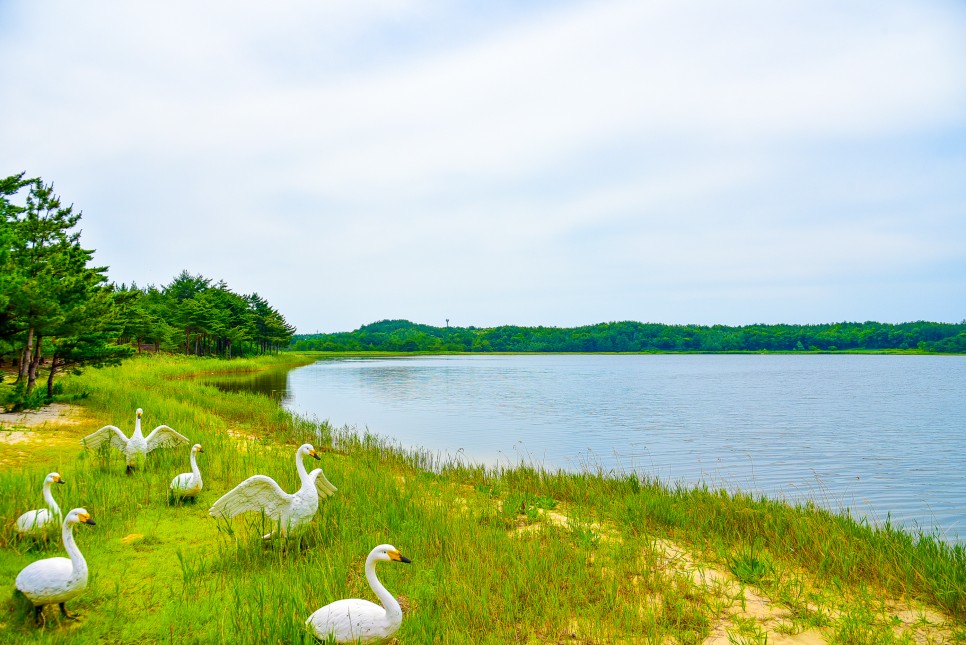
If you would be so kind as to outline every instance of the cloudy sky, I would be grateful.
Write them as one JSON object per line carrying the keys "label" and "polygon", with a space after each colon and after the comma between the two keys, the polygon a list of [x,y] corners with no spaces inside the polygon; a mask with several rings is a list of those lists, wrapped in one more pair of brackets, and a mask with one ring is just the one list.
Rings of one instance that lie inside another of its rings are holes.
{"label": "cloudy sky", "polygon": [[966,318],[966,5],[957,1],[689,0],[479,2],[403,0],[275,2],[60,2],[0,0],[0,173],[40,176],[83,212],[81,241],[116,282],[165,285],[182,269],[227,283],[236,293],[260,293],[302,332],[349,330],[386,317],[436,325],[576,325],[619,320],[711,324],[934,320],[956,322]]}

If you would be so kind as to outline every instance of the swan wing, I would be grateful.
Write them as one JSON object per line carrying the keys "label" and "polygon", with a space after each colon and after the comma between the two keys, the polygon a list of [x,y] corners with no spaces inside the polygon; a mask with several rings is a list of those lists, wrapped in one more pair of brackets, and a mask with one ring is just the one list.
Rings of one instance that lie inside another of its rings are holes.
{"label": "swan wing", "polygon": [[347,599],[335,602],[318,609],[308,617],[305,624],[312,628],[318,638],[325,639],[334,636],[336,642],[356,642],[367,643],[386,637],[397,631],[386,624],[386,612],[384,608],[362,599]]}
{"label": "swan wing", "polygon": [[181,494],[189,493],[193,493],[201,490],[201,483],[200,478],[196,479],[194,473],[184,473],[175,477],[172,481],[169,487],[173,492]]}
{"label": "swan wing", "polygon": [[34,562],[20,571],[15,581],[15,588],[23,593],[32,601],[43,601],[50,602],[50,598],[55,598],[68,588],[70,579],[73,573],[73,566],[70,559],[62,557],[55,557]]}
{"label": "swan wing", "polygon": [[314,482],[320,498],[332,496],[338,489],[328,481],[321,468],[317,468],[312,471],[308,475]]}
{"label": "swan wing", "polygon": [[275,519],[279,517],[281,508],[291,503],[292,495],[284,492],[272,478],[262,475],[255,475],[242,482],[215,502],[209,510],[209,514],[214,517],[232,517],[248,511],[255,511],[264,512],[266,516]]}
{"label": "swan wing", "polygon": [[166,425],[160,425],[153,430],[146,438],[147,452],[150,452],[157,448],[174,447],[181,445],[185,445],[190,443],[189,439]]}
{"label": "swan wing", "polygon": [[106,425],[93,433],[89,434],[80,441],[85,448],[95,450],[108,441],[111,445],[119,450],[124,451],[127,445],[128,439],[118,427],[111,425]]}
{"label": "swan wing", "polygon": [[20,533],[30,533],[39,531],[49,524],[53,524],[53,517],[48,509],[39,509],[29,511],[23,514],[17,519],[16,526],[16,530]]}

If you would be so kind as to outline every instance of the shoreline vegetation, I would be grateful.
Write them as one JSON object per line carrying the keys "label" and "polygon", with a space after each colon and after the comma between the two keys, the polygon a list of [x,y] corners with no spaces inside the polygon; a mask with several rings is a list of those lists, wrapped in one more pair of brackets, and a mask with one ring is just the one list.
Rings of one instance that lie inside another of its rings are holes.
{"label": "shoreline vegetation", "polygon": [[[966,549],[928,534],[914,535],[888,525],[876,527],[812,504],[802,506],[709,488],[686,489],[623,473],[546,471],[524,463],[511,468],[485,468],[427,452],[406,450],[379,435],[292,416],[266,396],[220,391],[196,376],[311,363],[313,355],[287,354],[233,361],[152,353],[64,379],[58,405],[68,404],[69,415],[32,423],[23,415],[2,415],[0,441],[0,577],[11,592],[0,596],[0,631],[8,643],[115,643],[154,642],[313,643],[303,623],[315,609],[342,597],[373,598],[361,571],[366,554],[378,543],[392,543],[413,560],[412,567],[384,567],[379,577],[404,607],[403,627],[389,643],[614,643],[942,643],[966,641]],[[46,628],[35,628],[27,601],[11,593],[16,572],[37,559],[64,555],[59,537],[45,543],[17,539],[12,520],[40,503],[42,478],[55,470],[68,482],[55,493],[62,509],[84,506],[98,524],[76,538],[90,569],[89,589],[71,604],[80,620],[68,621],[49,608]],[[295,488],[292,449],[307,441],[321,451],[321,466],[339,492],[325,501],[302,539],[262,543],[263,520],[250,514],[226,523],[207,516],[212,502],[244,478],[259,472],[274,477],[285,490]],[[205,484],[197,503],[168,504],[168,483],[189,464],[187,448],[151,452],[143,469],[127,477],[119,452],[84,453],[79,439],[107,423],[130,433],[137,407],[144,408],[144,427],[167,424],[205,447],[198,460]]]}
{"label": "shoreline vegetation", "polygon": [[464,327],[438,327],[401,320],[384,320],[357,328],[353,332],[294,334],[289,348],[296,351],[361,352],[369,351],[442,353],[446,352],[579,353],[748,353],[771,352],[794,353],[923,353],[966,354],[966,319],[958,324],[919,321],[899,324],[887,324],[875,322],[796,325],[792,324],[732,326],[673,325],[628,321],[603,323],[572,328],[503,326],[488,328]]}

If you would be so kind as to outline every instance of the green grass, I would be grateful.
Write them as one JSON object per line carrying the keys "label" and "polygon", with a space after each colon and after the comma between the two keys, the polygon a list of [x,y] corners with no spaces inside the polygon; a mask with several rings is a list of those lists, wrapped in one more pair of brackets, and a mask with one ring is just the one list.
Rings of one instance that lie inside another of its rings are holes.
{"label": "green grass", "polygon": [[[189,376],[200,373],[265,369],[294,357],[230,362],[148,355],[116,368],[90,371],[66,381],[65,395],[82,403],[89,423],[48,445],[29,444],[30,458],[0,472],[0,578],[11,592],[0,594],[0,633],[8,643],[197,643],[312,643],[302,624],[321,605],[345,597],[374,599],[361,569],[371,547],[388,541],[413,560],[411,565],[381,563],[376,570],[387,588],[402,600],[405,618],[396,639],[401,643],[702,642],[725,620],[731,642],[769,642],[766,627],[784,634],[816,629],[833,642],[910,642],[916,627],[895,620],[898,605],[942,611],[935,643],[966,635],[966,557],[962,548],[888,528],[877,529],[823,510],[706,489],[671,488],[637,476],[551,472],[525,466],[496,470],[447,462],[429,453],[404,451],[379,436],[293,418],[265,396],[222,392]],[[63,555],[59,537],[45,545],[17,540],[12,525],[17,515],[40,504],[40,481],[55,469],[69,482],[55,491],[62,509],[85,506],[98,525],[76,527],[75,536],[92,572],[86,593],[68,605],[82,620],[64,623],[51,608],[46,629],[34,628],[26,601],[12,594],[16,573],[35,559]],[[206,510],[221,495],[250,474],[270,474],[289,492],[297,486],[293,451],[305,441],[323,450],[321,465],[339,492],[323,502],[310,528],[298,541],[262,543],[262,519],[250,513],[230,523],[210,519]],[[205,447],[198,459],[205,487],[197,503],[168,504],[167,487],[173,477],[188,470],[188,449],[152,452],[143,470],[128,478],[120,454],[82,452],[78,438],[110,422],[130,434],[136,407],[143,407],[145,431],[164,422]],[[742,585],[752,585],[784,612],[781,625],[728,614],[727,608],[743,601]],[[660,541],[676,544],[698,564],[725,572],[733,587],[701,584],[653,546]]]}

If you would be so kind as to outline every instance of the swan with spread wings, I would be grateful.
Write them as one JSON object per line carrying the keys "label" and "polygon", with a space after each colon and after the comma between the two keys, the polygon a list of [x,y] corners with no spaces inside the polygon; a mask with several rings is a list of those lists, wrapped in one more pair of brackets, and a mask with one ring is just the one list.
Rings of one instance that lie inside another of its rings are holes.
{"label": "swan with spread wings", "polygon": [[317,511],[320,497],[330,497],[338,490],[326,478],[320,467],[308,473],[301,459],[305,456],[321,459],[311,444],[302,444],[296,452],[296,467],[301,483],[299,490],[293,493],[287,493],[270,477],[263,475],[255,475],[243,481],[215,502],[208,512],[213,517],[230,518],[248,511],[262,512],[268,518],[275,522],[277,529],[262,537],[269,539],[279,530],[283,538],[302,529],[312,520]]}
{"label": "swan with spread wings", "polygon": [[189,439],[166,425],[158,425],[147,437],[143,436],[141,428],[142,408],[137,408],[136,413],[136,420],[134,432],[130,438],[126,437],[120,429],[112,425],[107,425],[82,439],[82,445],[89,449],[94,450],[103,444],[108,442],[125,455],[127,467],[126,471],[129,475],[138,463],[150,452],[158,448],[171,447],[190,444]]}

